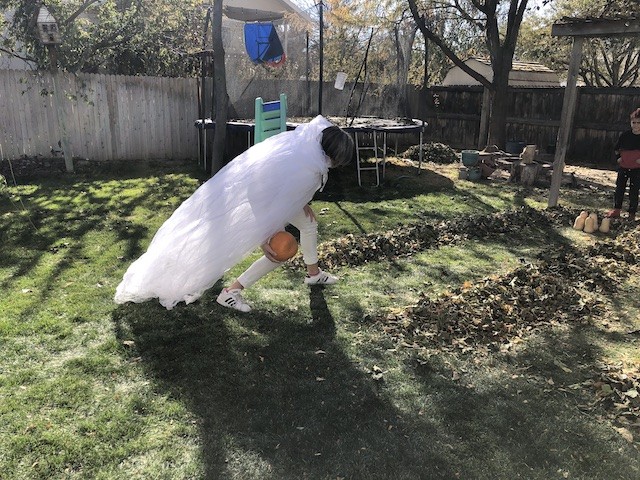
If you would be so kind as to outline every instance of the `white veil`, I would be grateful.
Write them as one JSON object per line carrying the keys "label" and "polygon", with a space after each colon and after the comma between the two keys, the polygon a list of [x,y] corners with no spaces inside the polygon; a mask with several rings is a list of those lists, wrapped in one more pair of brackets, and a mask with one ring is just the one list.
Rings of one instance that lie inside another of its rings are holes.
{"label": "white veil", "polygon": [[129,267],[116,290],[115,303],[142,302],[156,297],[169,310],[181,301],[191,303],[197,299],[232,267],[248,255],[277,231],[282,230],[289,220],[305,206],[326,180],[329,164],[321,146],[322,131],[332,124],[323,117],[319,115],[309,123],[299,126],[293,131],[281,133],[253,146],[230,162],[184,201],[156,233],[146,252]]}

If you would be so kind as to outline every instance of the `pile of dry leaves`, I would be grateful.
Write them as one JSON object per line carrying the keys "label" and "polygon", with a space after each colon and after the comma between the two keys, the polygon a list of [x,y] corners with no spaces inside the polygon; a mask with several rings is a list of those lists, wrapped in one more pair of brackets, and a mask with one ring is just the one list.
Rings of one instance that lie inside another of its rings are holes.
{"label": "pile of dry leaves", "polygon": [[640,258],[640,229],[627,229],[615,237],[603,240],[588,248],[561,247],[555,251],[543,253],[535,262],[527,262],[508,274],[490,277],[473,284],[467,283],[433,299],[423,296],[416,306],[390,315],[381,320],[387,332],[403,343],[435,343],[444,348],[467,350],[482,345],[497,349],[510,344],[532,330],[553,323],[578,323],[592,315],[602,312],[602,303],[598,294],[611,294],[629,276],[640,272],[637,262]]}
{"label": "pile of dry leaves", "polygon": [[[618,223],[608,236],[588,247],[555,244],[532,262],[525,261],[517,268],[507,274],[489,277],[474,283],[468,282],[435,298],[424,295],[415,306],[391,313],[377,319],[381,329],[400,345],[413,348],[435,348],[460,352],[508,349],[532,332],[554,324],[577,324],[588,321],[606,310],[602,295],[610,296],[626,278],[640,273],[640,229],[631,224]],[[428,249],[472,239],[494,238],[504,236],[509,239],[530,234],[531,229],[550,230],[554,227],[571,225],[579,211],[562,208],[539,210],[523,207],[516,210],[488,215],[479,215],[440,222],[416,224],[381,233],[362,235],[349,235],[320,246],[321,261],[326,267],[353,266],[415,254]],[[591,379],[572,387],[591,391],[594,402],[584,408],[593,409],[601,405],[618,426],[619,433],[633,441],[633,432],[640,431],[640,371],[631,372],[606,366]]]}
{"label": "pile of dry leaves", "polygon": [[[349,234],[319,246],[320,262],[329,269],[341,266],[354,266],[406,256],[439,246],[453,244],[472,239],[481,239],[504,235],[513,238],[527,234],[531,228],[540,228],[547,229],[551,226],[570,225],[579,212],[563,208],[537,210],[526,206],[514,210],[486,215],[472,215],[441,222],[428,222],[411,224],[386,232],[357,235]],[[293,264],[296,268],[301,266],[301,261],[298,257]]]}
{"label": "pile of dry leaves", "polygon": [[587,411],[591,411],[601,406],[609,418],[614,421],[617,426],[616,430],[628,441],[637,440],[640,433],[640,371],[625,369],[621,366],[602,365],[599,372],[591,379],[571,387],[585,389],[591,392],[593,400],[589,405],[582,405],[581,408]]}
{"label": "pile of dry leaves", "polygon": [[417,305],[402,312],[392,314],[381,320],[385,331],[405,344],[417,344],[422,346],[435,343],[444,349],[459,349],[463,352],[475,350],[478,345],[484,345],[496,350],[511,344],[532,330],[548,324],[563,322],[578,322],[594,311],[597,305],[595,298],[583,298],[575,284],[568,283],[562,275],[544,270],[538,264],[526,263],[508,275],[489,277],[475,284],[467,283],[432,300],[424,295]]}
{"label": "pile of dry leaves", "polygon": [[[636,265],[640,259],[640,230],[622,223],[615,226],[609,236],[589,247],[557,246],[544,252],[533,262],[524,262],[520,267],[506,275],[487,278],[474,284],[467,283],[434,299],[424,297],[413,307],[390,315],[381,320],[387,332],[403,343],[434,343],[446,348],[466,350],[481,345],[498,349],[510,344],[529,331],[554,322],[579,322],[600,309],[599,293],[613,293],[623,280],[639,269]],[[352,266],[410,255],[432,248],[459,243],[468,240],[504,236],[509,239],[530,235],[531,229],[550,230],[554,227],[571,225],[579,211],[561,207],[544,210],[522,207],[517,209],[493,214],[468,216],[447,221],[415,224],[381,233],[348,235],[320,246],[321,263],[327,267]],[[298,257],[294,264],[302,262]]]}

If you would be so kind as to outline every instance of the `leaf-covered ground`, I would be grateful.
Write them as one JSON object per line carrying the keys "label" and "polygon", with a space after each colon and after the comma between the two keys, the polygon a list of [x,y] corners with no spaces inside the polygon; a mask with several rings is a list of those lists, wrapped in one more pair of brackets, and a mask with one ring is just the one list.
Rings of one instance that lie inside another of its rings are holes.
{"label": "leaf-covered ground", "polygon": [[[358,187],[350,169],[314,203],[322,231],[321,263],[345,280],[335,287],[302,288],[302,272],[279,269],[246,292],[255,310],[247,316],[216,305],[217,285],[199,301],[167,311],[155,302],[115,306],[111,298],[127,264],[138,256],[162,222],[201,182],[198,174],[177,175],[170,166],[132,172],[113,167],[100,174],[49,177],[6,188],[10,196],[3,199],[0,234],[5,242],[0,275],[7,294],[0,301],[3,352],[0,396],[1,476],[14,479],[84,478],[403,479],[426,478],[530,479],[571,478],[638,479],[638,324],[636,308],[638,239],[632,224],[617,220],[611,233],[590,236],[569,229],[578,211],[570,208],[544,209],[545,188],[523,189],[499,178],[476,183],[456,181],[456,165],[431,165],[421,173],[389,163],[383,188]],[[563,190],[564,205],[601,210],[608,206],[611,184],[580,178],[576,186]]]}
{"label": "leaf-covered ground", "polygon": [[[507,274],[491,276],[475,283],[467,282],[434,298],[424,295],[415,306],[388,314],[376,319],[382,330],[401,346],[407,348],[436,348],[461,352],[506,351],[522,341],[529,334],[549,326],[563,324],[579,324],[597,316],[615,320],[616,314],[602,299],[602,295],[610,295],[630,276],[640,274],[640,230],[635,223],[619,222],[614,224],[611,233],[589,246],[564,245],[543,251],[535,261],[523,261],[521,266]],[[353,266],[411,255],[427,249],[477,239],[501,236],[517,237],[528,233],[533,228],[552,225],[556,227],[571,225],[579,211],[563,208],[540,210],[523,207],[512,211],[433,223],[416,224],[378,234],[349,235],[321,245],[321,262],[330,268]],[[590,407],[601,406],[619,426],[621,435],[631,440],[640,438],[640,371],[602,364],[601,371],[594,372],[592,379],[572,386],[592,392],[594,401]]]}

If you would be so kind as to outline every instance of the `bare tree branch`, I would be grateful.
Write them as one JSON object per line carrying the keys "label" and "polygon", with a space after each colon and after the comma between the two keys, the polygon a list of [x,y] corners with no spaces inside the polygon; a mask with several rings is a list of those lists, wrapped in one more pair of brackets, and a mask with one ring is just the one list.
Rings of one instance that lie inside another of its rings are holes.
{"label": "bare tree branch", "polygon": [[17,58],[26,62],[32,62],[37,63],[35,59],[34,58],[22,55],[14,51],[0,46],[0,52],[3,52],[13,57]]}
{"label": "bare tree branch", "polygon": [[65,20],[61,21],[61,25],[66,27],[67,26],[74,22],[76,18],[86,11],[90,6],[99,2],[101,0],[84,0],[84,2],[80,5],[76,11],[67,18]]}
{"label": "bare tree branch", "polygon": [[441,50],[452,62],[487,88],[492,89],[492,83],[482,75],[471,68],[461,60],[451,48],[443,42],[443,40],[426,25],[425,17],[418,11],[415,0],[407,0],[415,22],[425,38],[428,39],[438,46]]}

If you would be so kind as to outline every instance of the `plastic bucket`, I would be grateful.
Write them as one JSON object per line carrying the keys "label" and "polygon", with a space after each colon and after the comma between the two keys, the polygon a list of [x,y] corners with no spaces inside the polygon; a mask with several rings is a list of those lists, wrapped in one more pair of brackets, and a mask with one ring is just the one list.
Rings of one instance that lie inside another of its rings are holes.
{"label": "plastic bucket", "polygon": [[477,181],[481,179],[481,169],[478,167],[473,167],[468,169],[468,180],[473,181]]}
{"label": "plastic bucket", "polygon": [[461,153],[461,160],[463,165],[467,167],[472,167],[477,165],[479,161],[479,151],[475,150],[463,150]]}
{"label": "plastic bucket", "polygon": [[506,153],[511,154],[517,155],[521,154],[524,149],[526,145],[526,142],[520,141],[507,141],[505,147],[505,149]]}

